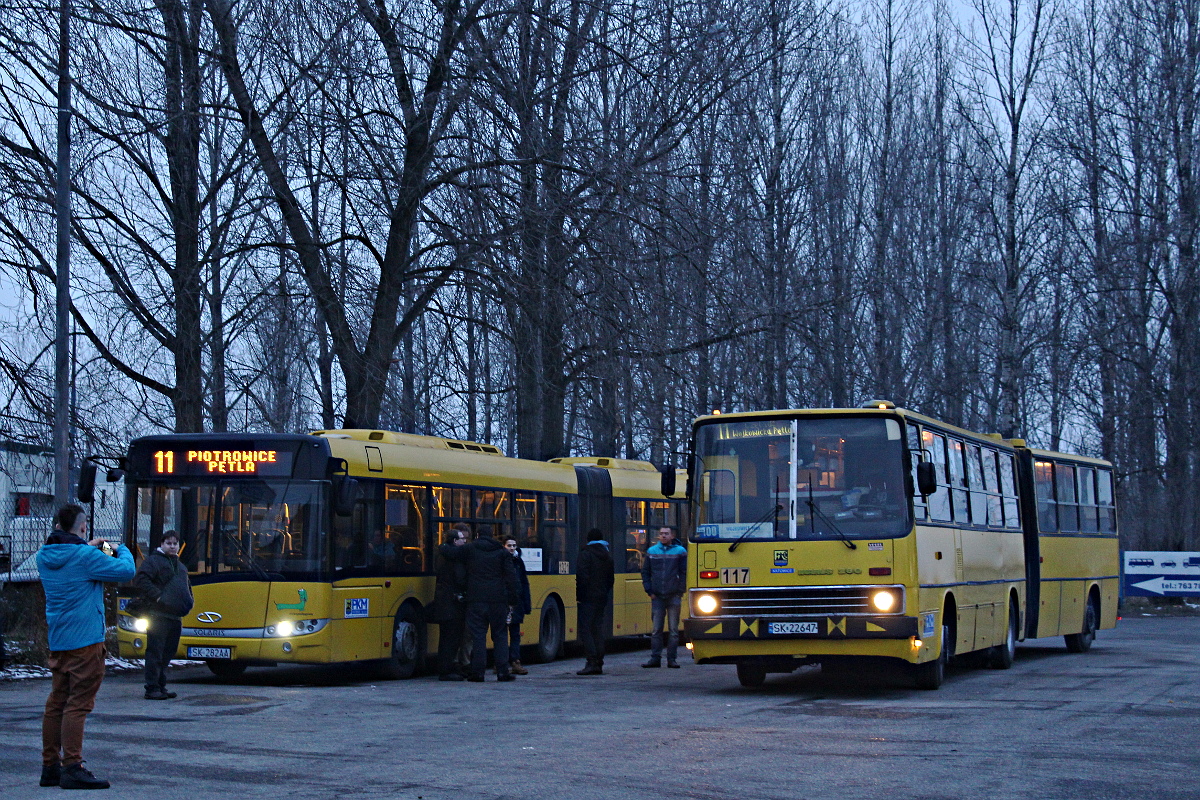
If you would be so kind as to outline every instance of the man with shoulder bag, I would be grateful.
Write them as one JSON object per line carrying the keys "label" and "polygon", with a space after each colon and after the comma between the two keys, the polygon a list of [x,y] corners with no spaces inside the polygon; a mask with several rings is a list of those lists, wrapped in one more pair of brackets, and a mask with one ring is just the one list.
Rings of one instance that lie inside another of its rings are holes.
{"label": "man with shoulder bag", "polygon": [[181,619],[193,608],[193,597],[187,570],[178,557],[180,544],[178,534],[168,530],[163,536],[159,546],[141,564],[132,582],[138,594],[133,605],[143,605],[149,620],[145,661],[145,699],[164,700],[175,698],[177,693],[166,690],[166,673],[169,662],[175,656],[181,632]]}

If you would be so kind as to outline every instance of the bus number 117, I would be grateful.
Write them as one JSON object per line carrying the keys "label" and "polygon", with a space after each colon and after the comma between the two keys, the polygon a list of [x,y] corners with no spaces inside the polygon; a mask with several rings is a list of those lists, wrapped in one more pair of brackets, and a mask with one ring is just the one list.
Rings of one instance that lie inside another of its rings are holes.
{"label": "bus number 117", "polygon": [[748,584],[749,580],[749,568],[721,568],[721,582],[724,584]]}

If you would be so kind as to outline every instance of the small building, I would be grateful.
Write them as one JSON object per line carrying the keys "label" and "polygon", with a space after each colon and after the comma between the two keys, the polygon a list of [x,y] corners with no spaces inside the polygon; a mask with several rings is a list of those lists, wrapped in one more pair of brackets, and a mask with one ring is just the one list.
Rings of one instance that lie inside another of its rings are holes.
{"label": "small building", "polygon": [[54,496],[53,484],[54,472],[53,450],[35,445],[0,440],[0,581],[25,581],[37,579],[36,567],[29,575],[33,556],[48,534],[52,524]]}

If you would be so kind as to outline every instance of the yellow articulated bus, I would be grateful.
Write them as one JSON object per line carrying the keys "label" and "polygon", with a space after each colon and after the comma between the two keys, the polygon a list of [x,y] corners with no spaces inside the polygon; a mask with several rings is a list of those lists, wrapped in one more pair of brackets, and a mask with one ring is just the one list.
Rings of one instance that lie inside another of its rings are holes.
{"label": "yellow articulated bus", "polygon": [[695,528],[689,544],[689,619],[685,626],[698,664],[735,664],[743,686],[759,686],[769,672],[789,672],[804,664],[867,657],[892,658],[921,688],[938,689],[953,655],[979,651],[993,668],[1009,668],[1019,639],[1065,634],[1070,650],[1087,650],[1097,629],[1115,626],[1118,560],[1111,467],[1107,462],[1026,448],[1023,442],[973,433],[877,400],[863,408],[775,411],[706,416],[695,421],[689,484]]}
{"label": "yellow articulated bus", "polygon": [[[516,536],[529,575],[533,607],[522,638],[539,660],[553,660],[576,631],[574,565],[585,532],[594,526],[610,534],[618,578],[612,610],[613,634],[645,633],[650,609],[644,593],[628,591],[629,573],[638,570],[649,526],[679,529],[681,500],[675,498],[675,470],[659,471],[646,462],[604,458],[569,458],[540,462],[505,457],[493,445],[374,430],[330,430],[307,435],[211,434],[150,436],[133,441],[123,464],[127,486],[125,540],[139,559],[156,547],[167,530],[181,535],[180,558],[190,572],[195,608],[184,620],[178,656],[204,660],[216,675],[234,678],[251,665],[312,664],[377,660],[387,676],[401,678],[418,673],[437,644],[438,625],[426,623],[434,591],[436,546],[455,523],[492,526],[497,536]],[[118,614],[120,651],[124,657],[144,657],[146,620],[128,614],[123,596]]]}

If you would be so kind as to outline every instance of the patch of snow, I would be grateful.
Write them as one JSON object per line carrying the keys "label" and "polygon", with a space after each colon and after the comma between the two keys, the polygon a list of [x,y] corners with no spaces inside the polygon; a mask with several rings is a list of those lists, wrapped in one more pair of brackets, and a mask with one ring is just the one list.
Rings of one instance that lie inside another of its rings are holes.
{"label": "patch of snow", "polygon": [[[24,664],[16,664],[0,671],[0,681],[32,679],[43,679],[51,677],[51,671],[46,667]],[[140,659],[126,659],[111,655],[107,655],[106,660],[106,672],[123,672],[140,671],[144,669],[144,662]],[[179,659],[170,661],[170,667],[179,668],[201,665],[205,662]]]}

